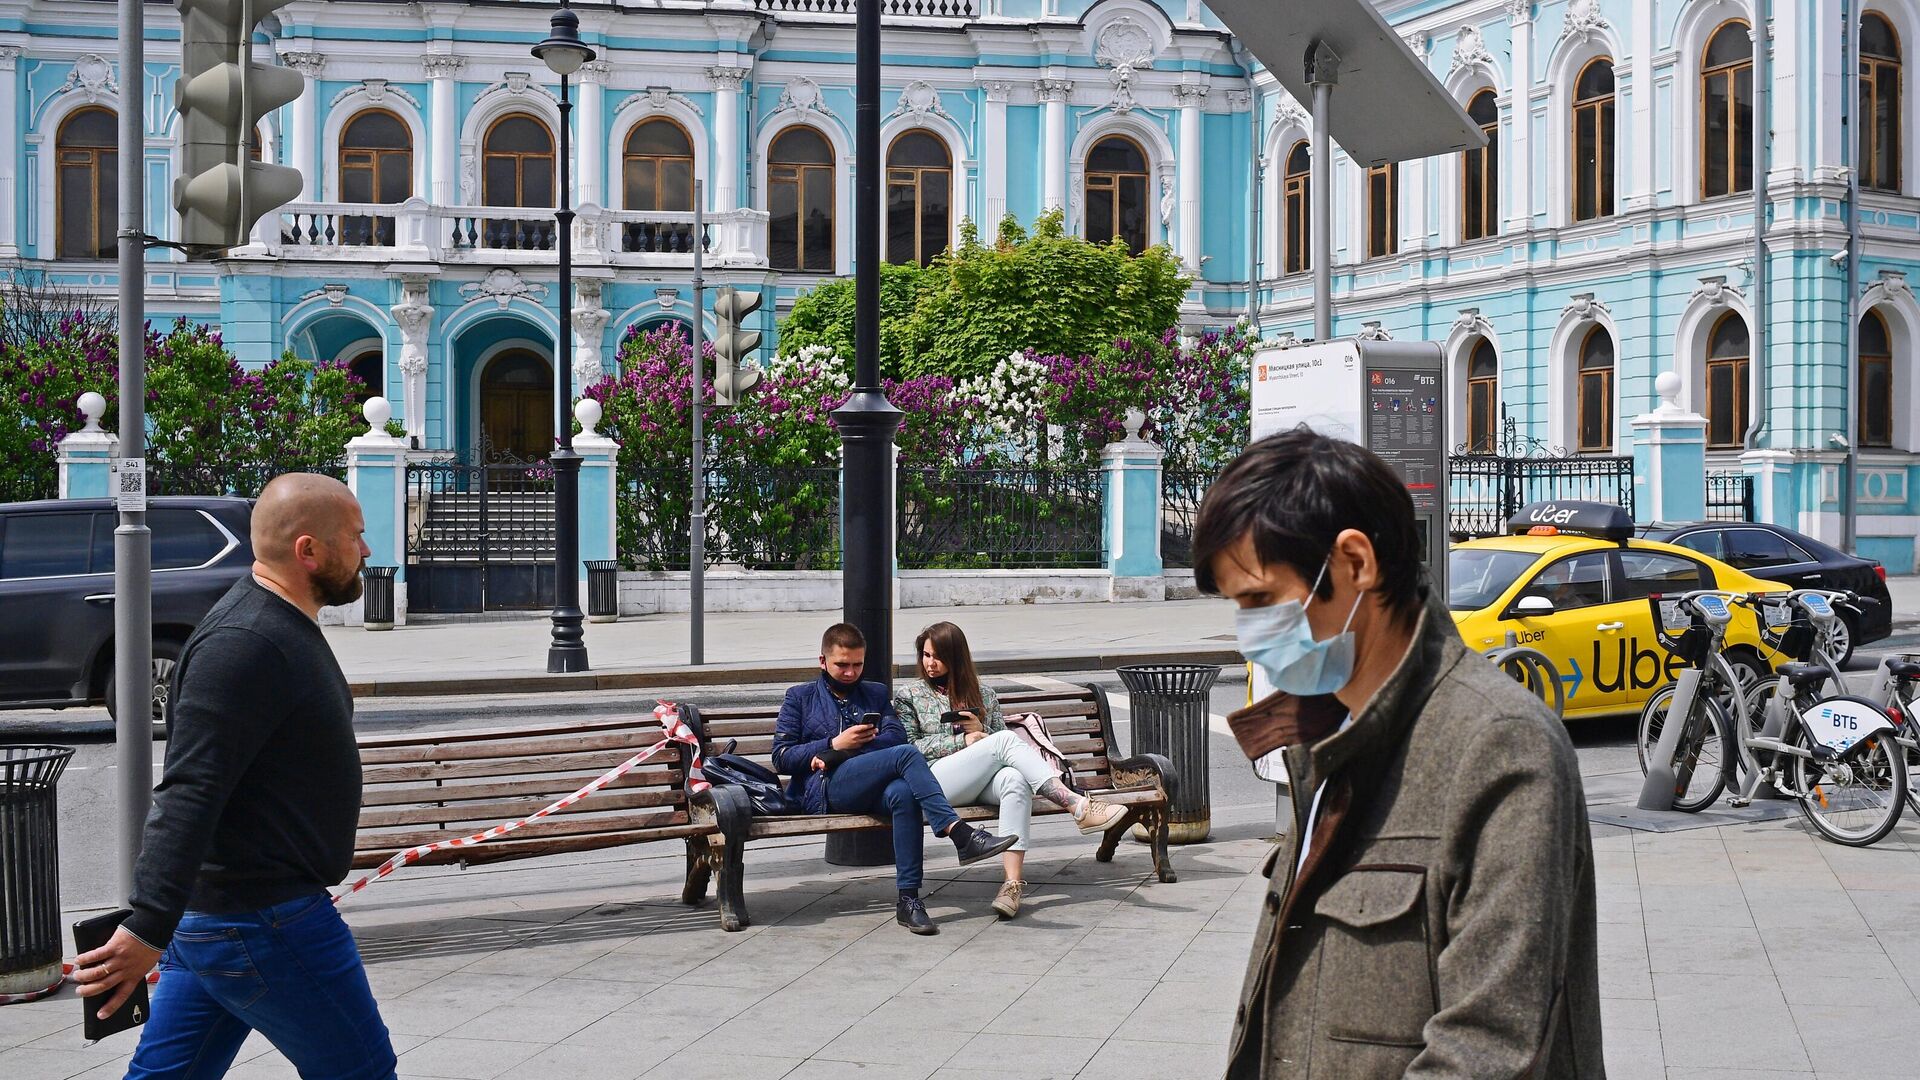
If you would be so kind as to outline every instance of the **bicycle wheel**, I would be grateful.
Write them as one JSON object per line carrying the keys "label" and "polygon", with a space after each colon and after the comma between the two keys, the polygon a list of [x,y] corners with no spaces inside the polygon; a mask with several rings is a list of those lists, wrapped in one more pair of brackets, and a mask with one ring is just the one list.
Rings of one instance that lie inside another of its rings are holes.
{"label": "bicycle wheel", "polygon": [[1751,735],[1759,735],[1764,727],[1766,711],[1778,693],[1778,679],[1766,679],[1747,687],[1744,695],[1746,712]]}
{"label": "bicycle wheel", "polygon": [[[1675,797],[1672,810],[1695,814],[1712,805],[1724,790],[1725,778],[1723,764],[1733,752],[1731,730],[1725,713],[1709,696],[1702,694],[1695,697],[1690,724],[1675,747],[1672,764],[1675,781]],[[1668,717],[1675,688],[1669,685],[1650,698],[1641,715],[1638,749],[1643,776],[1655,751]]]}
{"label": "bicycle wheel", "polygon": [[[1798,801],[1810,824],[1827,839],[1848,846],[1869,846],[1886,836],[1897,822],[1907,794],[1907,776],[1903,751],[1888,732],[1864,740],[1837,757],[1820,760],[1794,755],[1793,784],[1802,794]],[[1791,744],[1802,749],[1810,745],[1804,731],[1796,728]]]}

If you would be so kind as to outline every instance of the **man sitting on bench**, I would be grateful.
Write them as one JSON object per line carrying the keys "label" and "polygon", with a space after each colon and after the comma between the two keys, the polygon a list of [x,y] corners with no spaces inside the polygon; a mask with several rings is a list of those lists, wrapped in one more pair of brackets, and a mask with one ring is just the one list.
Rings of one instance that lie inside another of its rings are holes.
{"label": "man sitting on bench", "polygon": [[997,856],[1016,844],[1018,837],[1000,838],[960,821],[920,751],[909,742],[883,684],[861,681],[867,643],[858,628],[842,622],[829,628],[822,638],[820,679],[788,689],[778,719],[771,752],[776,769],[791,776],[788,793],[811,813],[865,814],[892,819],[897,890],[897,921],[917,935],[938,933],[918,893],[923,879],[922,817],[936,835],[952,839],[962,866]]}

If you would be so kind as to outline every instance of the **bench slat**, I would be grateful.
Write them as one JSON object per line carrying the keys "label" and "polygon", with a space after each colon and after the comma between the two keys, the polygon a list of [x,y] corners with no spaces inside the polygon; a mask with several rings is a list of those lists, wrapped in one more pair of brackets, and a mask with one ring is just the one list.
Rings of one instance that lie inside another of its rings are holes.
{"label": "bench slat", "polygon": [[[683,810],[650,813],[622,813],[598,816],[583,815],[563,815],[527,825],[510,835],[525,838],[577,835],[640,830],[683,824],[689,820]],[[470,834],[474,827],[444,829],[417,829],[389,832],[362,828],[356,837],[356,848],[377,844],[400,849]]]}
{"label": "bench slat", "polygon": [[[362,806],[395,806],[415,803],[545,796],[550,801],[580,788],[597,775],[591,772],[581,772],[573,775],[557,774],[535,778],[491,783],[454,783],[437,785],[408,782],[364,787]],[[602,792],[632,789],[664,789],[678,793],[683,789],[678,770],[641,767],[609,783]]]}
{"label": "bench slat", "polygon": [[[704,827],[690,824],[678,824],[660,828],[639,829],[573,836],[522,838],[519,832],[483,845],[440,851],[419,859],[420,865],[445,865],[463,862],[477,864],[571,852],[586,851],[658,840],[679,839],[699,835],[706,831]],[[391,845],[372,843],[363,835],[351,863],[355,869],[367,869],[379,866],[399,851],[414,845]]]}
{"label": "bench slat", "polygon": [[[363,810],[359,818],[359,828],[371,828],[421,824],[439,824],[452,829],[456,822],[500,823],[529,815],[554,802],[557,796],[544,796],[537,798],[484,802],[455,802],[448,805],[420,805],[396,809]],[[680,805],[684,799],[671,790],[652,790],[616,792],[604,789],[555,815]]]}
{"label": "bench slat", "polygon": [[[414,780],[440,780],[462,778],[501,776],[525,776],[577,771],[606,771],[634,756],[629,751],[598,751],[561,757],[517,757],[452,764],[425,763],[410,765],[375,766],[363,769],[363,783],[372,784]],[[678,760],[676,755],[671,770],[679,772]],[[673,750],[661,752],[672,756]]]}
{"label": "bench slat", "polygon": [[656,726],[651,733],[631,730],[586,734],[545,736],[537,738],[518,738],[479,742],[439,743],[387,748],[362,748],[362,765],[411,764],[425,762],[540,756],[606,750],[626,749],[629,756],[657,742],[660,731]]}
{"label": "bench slat", "polygon": [[658,725],[649,713],[643,716],[594,720],[555,720],[519,724],[509,727],[481,728],[423,733],[413,732],[360,735],[356,741],[363,748],[383,748],[416,745],[422,746],[464,742],[484,742],[507,738],[538,737],[552,735],[567,735],[650,727],[658,733]]}

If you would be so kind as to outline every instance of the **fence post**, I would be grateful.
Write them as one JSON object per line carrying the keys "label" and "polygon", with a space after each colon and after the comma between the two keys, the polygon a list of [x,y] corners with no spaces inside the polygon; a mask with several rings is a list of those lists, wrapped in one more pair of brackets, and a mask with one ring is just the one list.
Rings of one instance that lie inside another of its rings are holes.
{"label": "fence post", "polygon": [[603,408],[597,400],[583,397],[573,408],[582,430],[573,440],[574,449],[582,458],[579,482],[579,555],[583,564],[574,571],[585,579],[584,562],[617,559],[617,495],[616,460],[619,444],[596,429],[603,416]]}
{"label": "fence post", "polygon": [[1638,521],[1693,521],[1706,517],[1705,417],[1682,408],[1677,401],[1681,385],[1679,377],[1671,371],[1661,373],[1654,382],[1662,403],[1656,409],[1633,419],[1635,479],[1635,516]]}
{"label": "fence post", "polygon": [[81,395],[76,405],[86,420],[83,428],[64,437],[57,447],[58,475],[58,497],[62,499],[105,498],[113,496],[110,481],[111,460],[117,452],[118,442],[116,435],[101,428],[99,422],[105,410],[105,399],[97,393],[88,392]]}
{"label": "fence post", "polygon": [[[369,398],[363,407],[363,415],[369,423],[369,431],[348,441],[345,448],[348,485],[359,502],[363,515],[366,541],[371,551],[368,565],[397,567],[394,588],[394,624],[404,626],[406,609],[406,531],[407,519],[406,460],[407,440],[386,434],[385,426],[392,416],[391,404],[383,396]],[[360,601],[348,608],[346,625],[361,625],[363,621]]]}
{"label": "fence post", "polygon": [[1141,411],[1129,409],[1125,418],[1126,438],[1102,449],[1103,562],[1112,576],[1112,600],[1164,600],[1165,585],[1161,552],[1162,472],[1164,450],[1139,435],[1145,418]]}

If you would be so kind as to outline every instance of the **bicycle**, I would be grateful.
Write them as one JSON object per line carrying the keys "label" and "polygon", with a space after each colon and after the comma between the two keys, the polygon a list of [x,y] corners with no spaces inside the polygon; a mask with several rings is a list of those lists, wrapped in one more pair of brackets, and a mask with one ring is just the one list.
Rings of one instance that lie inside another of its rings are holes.
{"label": "bicycle", "polygon": [[1538,649],[1517,645],[1517,633],[1508,630],[1504,646],[1487,650],[1484,654],[1489,661],[1551,707],[1557,716],[1564,716],[1566,697],[1565,687],[1552,660]]}
{"label": "bicycle", "polygon": [[[1716,802],[1725,787],[1719,754],[1723,742],[1718,733],[1727,713],[1744,724],[1753,722],[1747,703],[1750,688],[1767,683],[1765,675],[1742,676],[1751,667],[1743,658],[1739,663],[1728,661],[1724,647],[1724,623],[1715,634],[1704,628],[1694,633],[1692,623],[1670,618],[1678,601],[1657,596],[1648,599],[1654,608],[1656,635],[1666,649],[1699,671],[1700,691],[1718,706],[1719,714],[1702,719],[1715,733],[1700,744],[1699,759],[1690,763],[1692,767],[1676,774],[1675,809],[1694,813]],[[1656,691],[1642,708],[1637,731],[1636,750],[1643,777],[1648,773],[1650,755],[1659,741],[1679,686],[1678,680]],[[1696,779],[1702,786],[1696,790],[1692,786]]]}
{"label": "bicycle", "polygon": [[[1845,590],[1798,589],[1783,593],[1754,593],[1747,598],[1758,619],[1762,641],[1777,654],[1799,663],[1811,663],[1826,669],[1836,690],[1845,692],[1845,683],[1838,659],[1844,654],[1840,635],[1845,632],[1841,616],[1833,610],[1836,603],[1858,612],[1862,604],[1876,602]],[[1779,681],[1769,677],[1749,686],[1744,694],[1748,722],[1754,723],[1764,716],[1767,705],[1779,689]]]}
{"label": "bicycle", "polygon": [[[1707,657],[1720,645],[1732,617],[1731,604],[1756,608],[1774,594],[1739,595],[1721,590],[1698,590],[1672,601],[1687,627],[1673,643],[1672,649],[1690,664],[1676,685],[1675,707],[1683,709],[1688,722],[1663,732],[1651,760],[1660,766],[1649,769],[1640,805],[1658,802],[1664,783],[1674,783],[1676,796],[1687,794],[1707,740],[1716,734],[1720,742],[1720,779],[1713,787],[1734,786],[1733,806],[1749,805],[1763,780],[1797,802],[1811,825],[1828,840],[1850,846],[1867,846],[1891,832],[1908,797],[1904,749],[1897,758],[1894,720],[1875,702],[1845,695],[1819,696],[1819,689],[1834,672],[1827,664],[1793,662],[1780,665],[1757,732],[1744,719],[1733,724],[1712,696],[1699,692]],[[1698,811],[1711,801],[1674,799],[1673,808]]]}

